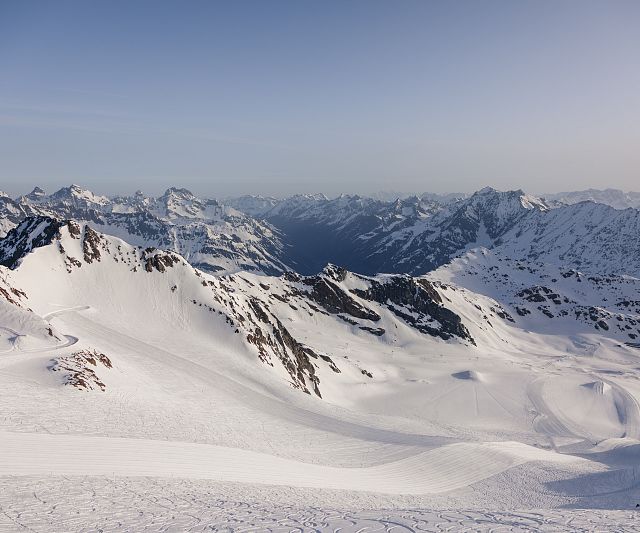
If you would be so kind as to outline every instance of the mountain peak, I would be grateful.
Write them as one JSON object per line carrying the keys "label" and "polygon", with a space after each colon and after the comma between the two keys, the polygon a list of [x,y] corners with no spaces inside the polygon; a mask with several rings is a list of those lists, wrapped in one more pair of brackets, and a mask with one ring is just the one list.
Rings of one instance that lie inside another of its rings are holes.
{"label": "mountain peak", "polygon": [[473,194],[470,198],[471,202],[475,203],[478,199],[496,201],[502,203],[503,201],[510,202],[518,202],[514,206],[516,209],[520,207],[527,209],[537,209],[543,211],[549,210],[549,206],[541,199],[532,195],[528,195],[521,189],[517,189],[506,191],[500,191],[492,187],[486,187]]}
{"label": "mountain peak", "polygon": [[33,190],[28,194],[24,196],[29,200],[36,201],[46,196],[46,194],[44,190],[38,186],[37,186],[33,188]]}
{"label": "mountain peak", "polygon": [[161,198],[175,197],[187,199],[192,199],[196,196],[189,190],[185,188],[171,187],[164,192]]}
{"label": "mountain peak", "polygon": [[515,189],[503,191],[490,186],[487,186],[475,192],[472,196],[473,197],[499,196],[502,197],[515,197],[526,196],[525,192],[521,189]]}
{"label": "mountain peak", "polygon": [[105,196],[96,195],[95,193],[76,184],[71,184],[70,186],[62,188],[49,196],[49,199],[56,201],[69,201],[75,204],[80,204],[87,205],[91,204],[98,205],[104,205],[108,204],[110,200]]}
{"label": "mountain peak", "polygon": [[478,195],[477,196],[493,194],[501,192],[490,186],[487,186],[483,188],[477,191],[472,195],[474,196]]}

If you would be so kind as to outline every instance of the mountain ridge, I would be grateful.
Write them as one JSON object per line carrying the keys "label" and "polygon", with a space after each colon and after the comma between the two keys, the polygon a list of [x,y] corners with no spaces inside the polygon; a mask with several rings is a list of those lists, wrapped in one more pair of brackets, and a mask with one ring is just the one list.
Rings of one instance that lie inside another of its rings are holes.
{"label": "mountain ridge", "polygon": [[[599,272],[636,275],[640,273],[640,249],[632,234],[640,227],[637,209],[617,210],[602,203],[582,202],[571,204],[551,202],[526,194],[522,190],[500,191],[487,187],[469,196],[442,199],[426,195],[386,201],[354,195],[343,195],[332,199],[320,194],[295,195],[281,200],[262,197],[244,197],[227,205],[216,200],[199,198],[187,189],[172,187],[156,198],[146,196],[139,191],[133,196],[106,198],[73,184],[47,196],[41,189],[15,199],[0,197],[0,215],[6,232],[27,217],[38,215],[89,222],[100,229],[137,245],[170,249],[183,255],[193,264],[210,272],[229,273],[250,270],[270,275],[293,271],[311,275],[332,262],[367,275],[385,272],[421,275],[436,269],[476,246],[508,250],[512,254],[564,263],[568,266]],[[238,208],[244,208],[253,215],[241,212]]]}

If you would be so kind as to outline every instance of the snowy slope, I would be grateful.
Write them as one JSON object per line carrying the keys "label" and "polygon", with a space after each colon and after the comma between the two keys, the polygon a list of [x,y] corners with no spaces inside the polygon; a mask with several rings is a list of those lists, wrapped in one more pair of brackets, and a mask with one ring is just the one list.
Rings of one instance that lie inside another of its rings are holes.
{"label": "snowy slope", "polygon": [[[629,508],[636,497],[640,422],[637,334],[640,326],[639,287],[636,277],[610,270],[622,255],[595,255],[618,241],[591,237],[608,224],[630,225],[630,218],[610,219],[607,205],[584,211],[584,204],[554,210],[525,195],[486,191],[423,215],[421,232],[402,226],[416,214],[400,201],[395,208],[407,250],[423,242],[416,264],[437,252],[458,257],[423,276],[358,274],[331,264],[311,276],[288,272],[274,277],[254,270],[210,275],[174,251],[120,239],[134,232],[102,233],[119,225],[41,217],[27,218],[0,241],[0,325],[5,327],[0,356],[0,470],[2,516],[13,524],[28,523],[29,498],[44,491],[68,505],[62,491],[72,479],[102,503],[102,482],[164,502],[167,485],[183,495],[165,505],[178,510],[186,490],[194,503],[236,497],[246,502],[260,499],[273,515],[286,502],[306,507],[342,509],[344,505],[469,510],[468,516],[494,516],[527,527],[531,522],[513,508],[544,508],[531,514],[558,526],[558,507],[572,505],[609,509]],[[143,211],[122,200],[90,209],[95,216],[128,217],[182,227],[215,216],[236,217],[234,212],[174,189],[161,202],[137,195]],[[576,250],[556,232],[557,247],[535,231],[566,223],[565,209],[574,209],[571,229],[593,256],[584,270],[574,266],[580,253],[560,254],[560,247]],[[141,524],[113,497],[125,522],[108,526],[121,529]],[[179,528],[184,514],[163,515],[162,527]],[[570,517],[613,520],[608,512]],[[615,521],[626,528],[632,518],[616,516]],[[590,216],[594,227],[575,219]],[[439,229],[427,238],[424,227]],[[45,520],[57,521],[54,509]]]}
{"label": "snowy slope", "polygon": [[[6,265],[17,269],[11,278],[35,288],[41,302],[55,302],[66,309],[88,305],[115,319],[123,308],[144,316],[151,313],[168,328],[183,326],[190,330],[209,323],[213,328],[205,337],[221,335],[239,350],[256,354],[262,362],[280,367],[294,386],[320,395],[317,366],[326,366],[334,374],[349,373],[349,368],[340,370],[332,360],[339,354],[326,355],[322,341],[309,346],[292,336],[288,328],[298,328],[297,322],[312,322],[305,327],[337,329],[343,336],[368,337],[372,343],[389,342],[391,333],[399,329],[411,335],[473,344],[474,341],[456,313],[448,309],[437,291],[429,282],[402,276],[366,278],[329,265],[319,276],[307,277],[289,274],[279,278],[268,278],[248,273],[238,275],[211,277],[195,269],[180,256],[150,248],[134,247],[116,238],[96,233],[90,226],[40,217],[25,220],[0,243],[0,256]],[[49,304],[32,303],[35,311],[44,314],[56,311]],[[357,380],[367,380],[367,369],[357,368]],[[44,287],[37,282],[46,278]]]}
{"label": "snowy slope", "polygon": [[555,263],[581,270],[594,275],[623,274],[640,276],[640,241],[638,237],[640,226],[640,211],[636,209],[617,210],[607,205],[585,202],[543,212],[532,213],[503,235],[498,246],[502,253],[514,258]]}
{"label": "snowy slope", "polygon": [[588,335],[594,332],[602,332],[609,338],[618,342],[633,344],[636,339],[640,339],[640,279],[622,275],[588,275],[576,269],[566,268],[545,262],[514,259],[499,249],[493,250],[479,248],[468,253],[436,271],[429,276],[462,286],[495,299],[511,314],[514,323],[530,331],[553,332],[559,335],[580,334]]}
{"label": "snowy slope", "polygon": [[[107,390],[129,385],[108,378],[125,371],[130,361],[100,345],[120,336],[133,346],[135,338],[168,351],[208,347],[208,356],[198,352],[190,361],[204,368],[215,368],[233,381],[286,398],[297,389],[322,397],[329,404],[386,417],[402,417],[410,427],[437,427],[448,437],[464,435],[471,428],[493,438],[510,433],[529,443],[547,444],[570,433],[575,439],[637,435],[637,414],[632,393],[627,393],[606,374],[598,374],[603,358],[608,366],[623,367],[635,357],[635,347],[622,344],[629,340],[636,309],[606,310],[594,320],[589,313],[594,300],[579,297],[578,288],[553,305],[555,322],[544,313],[545,308],[521,290],[535,285],[531,274],[505,294],[476,287],[465,279],[474,278],[468,265],[458,273],[453,266],[422,279],[400,276],[362,277],[330,265],[319,275],[308,277],[290,274],[277,278],[246,273],[216,278],[200,272],[173,253],[134,247],[71,221],[59,227],[59,233],[21,258],[9,281],[31,293],[29,306],[41,316],[53,316],[71,326],[71,334],[89,340],[69,350],[69,356],[94,349],[107,356],[114,369],[99,369]],[[559,432],[538,431],[526,404],[530,402],[540,410],[548,409],[537,397],[537,375],[529,370],[537,365],[566,365],[585,356],[591,358],[565,379],[581,394],[590,382],[593,395],[612,390],[612,406],[629,410],[626,418],[601,429],[584,419]],[[633,300],[634,284],[628,283],[606,291],[616,303]],[[167,364],[174,365],[174,356],[166,354]],[[526,308],[531,312],[522,316],[517,310]],[[544,298],[556,299],[541,288]],[[586,313],[574,318],[577,309]],[[493,273],[491,266],[479,270]]]}
{"label": "snowy slope", "polygon": [[28,306],[28,297],[25,291],[14,285],[11,280],[11,273],[4,267],[0,267],[0,351],[4,354],[1,362],[5,363],[11,358],[15,359],[19,358],[20,353],[26,351],[40,351],[74,344],[76,339],[62,335],[46,321],[31,311]]}

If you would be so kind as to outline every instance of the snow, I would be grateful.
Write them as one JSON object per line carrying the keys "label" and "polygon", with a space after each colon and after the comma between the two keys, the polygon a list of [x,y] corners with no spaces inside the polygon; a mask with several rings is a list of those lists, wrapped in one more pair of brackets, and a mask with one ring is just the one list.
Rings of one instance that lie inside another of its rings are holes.
{"label": "snow", "polygon": [[[245,485],[213,483],[209,481],[141,478],[48,476],[44,478],[30,477],[5,478],[0,496],[0,528],[9,531],[119,531],[274,531],[279,532],[302,531],[380,532],[497,531],[525,532],[538,531],[604,531],[633,532],[637,530],[637,512],[602,509],[550,509],[530,511],[504,510],[489,510],[480,506],[460,505],[455,501],[445,500],[438,508],[418,509],[410,503],[371,507],[371,500],[359,500],[357,505],[345,506],[345,492],[314,492],[316,498],[311,500],[308,492],[287,490],[281,488],[253,486],[247,491]],[[474,501],[484,501],[482,493],[473,493]]]}
{"label": "snow", "polygon": [[[428,276],[446,306],[459,314],[478,346],[455,339],[444,341],[418,332],[384,305],[353,298],[377,311],[386,334],[376,337],[330,314],[312,310],[306,297],[291,292],[305,284],[252,273],[215,277],[199,272],[180,258],[164,271],[140,268],[143,251],[115,237],[100,237],[100,260],[86,261],[81,241],[62,228],[60,242],[34,249],[13,272],[3,269],[3,287],[25,290],[19,306],[2,300],[3,351],[0,355],[0,527],[56,531],[90,529],[99,525],[113,529],[205,528],[208,524],[285,528],[387,527],[396,522],[404,527],[505,528],[564,530],[579,528],[632,530],[636,523],[638,443],[640,439],[638,351],[621,343],[622,333],[597,329],[572,317],[559,320],[513,314],[513,305],[525,305],[513,295],[522,288],[546,283],[572,300],[559,306],[591,305],[618,294],[631,298],[636,288],[634,278],[611,278],[608,283],[557,277],[553,264],[530,273],[494,251],[477,249]],[[243,333],[238,335],[218,311],[231,314],[231,304],[247,318],[252,297],[285,325],[293,338],[332,359],[341,372],[335,372],[321,358],[310,361],[318,375],[323,399],[294,388],[283,363],[275,358],[263,363]],[[106,390],[81,390],[61,383],[48,367],[52,358],[67,356],[85,348],[107,354],[114,368],[94,367]],[[348,274],[339,284],[346,291],[367,289],[372,279]],[[515,316],[513,323],[498,316],[498,305]],[[509,274],[510,283],[504,283],[492,274]],[[69,267],[68,257],[76,258],[82,265]],[[288,302],[274,297],[290,291]],[[633,310],[618,311],[631,318]]]}
{"label": "snow", "polygon": [[300,462],[245,450],[204,444],[87,436],[0,432],[3,453],[0,459],[0,476],[15,475],[91,475],[171,477],[252,483],[338,490],[377,492],[391,494],[428,494],[444,492],[463,487],[503,471],[510,467],[530,461],[572,462],[581,460],[514,442],[482,443],[455,443],[413,455],[407,458],[374,466],[341,468]]}
{"label": "snow", "polygon": [[580,191],[576,191],[548,194],[543,195],[545,198],[560,205],[567,204],[569,205],[586,201],[605,204],[620,210],[631,208],[637,209],[640,208],[640,193],[636,192],[625,192],[620,190],[608,188],[603,190],[591,189]]}

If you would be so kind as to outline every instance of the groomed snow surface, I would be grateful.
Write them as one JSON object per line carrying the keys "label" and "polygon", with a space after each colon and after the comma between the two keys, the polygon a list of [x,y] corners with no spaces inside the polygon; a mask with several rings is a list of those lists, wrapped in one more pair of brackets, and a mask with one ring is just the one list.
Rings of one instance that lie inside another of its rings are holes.
{"label": "groomed snow surface", "polygon": [[[40,318],[25,320],[22,311],[0,308],[5,329],[0,357],[0,531],[489,531],[635,531],[639,524],[635,504],[640,502],[640,390],[638,352],[595,335],[585,338],[598,347],[588,354],[567,351],[572,343],[566,335],[531,333],[495,320],[489,328],[478,317],[475,305],[490,306],[488,298],[462,290],[445,292],[479,343],[477,347],[420,335],[386,317],[391,332],[383,338],[351,330],[349,325],[319,313],[293,312],[286,303],[274,302],[293,336],[331,355],[342,373],[318,365],[323,400],[290,387],[284,373],[257,360],[219,316],[185,303],[184,295],[196,295],[204,280],[187,267],[132,275],[128,265],[102,260],[68,272],[57,249],[47,246],[30,254],[8,280],[26,292],[29,306]],[[114,365],[88,365],[106,390],[69,387],[68,375],[50,370],[52,359],[68,357],[80,350],[98,350]],[[245,273],[251,284],[238,284],[234,290],[259,290],[261,280],[275,286],[279,280]],[[74,253],[73,242],[63,242],[67,253]]]}
{"label": "groomed snow surface", "polygon": [[18,477],[5,480],[1,495],[0,530],[5,531],[72,531],[77,532],[104,531],[144,531],[201,532],[205,531],[272,532],[284,533],[308,531],[355,533],[401,533],[454,531],[531,532],[637,531],[637,512],[600,509],[553,509],[522,511],[508,511],[499,509],[454,507],[439,510],[410,507],[399,509],[375,508],[375,501],[369,499],[357,509],[346,507],[337,495],[332,501],[313,493],[301,494],[282,487],[276,492],[254,487],[214,484],[184,479],[180,480],[122,477]]}

